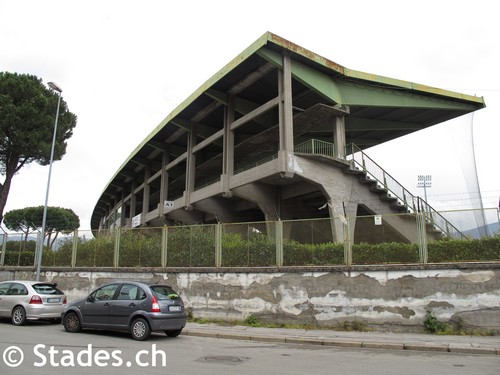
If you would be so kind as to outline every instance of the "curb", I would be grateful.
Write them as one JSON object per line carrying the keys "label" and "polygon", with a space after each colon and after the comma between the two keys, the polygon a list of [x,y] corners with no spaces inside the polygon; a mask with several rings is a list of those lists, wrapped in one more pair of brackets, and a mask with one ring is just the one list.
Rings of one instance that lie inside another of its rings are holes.
{"label": "curb", "polygon": [[331,346],[349,348],[360,348],[388,350],[427,351],[472,354],[479,354],[500,355],[500,348],[488,348],[461,346],[454,344],[429,344],[407,343],[392,343],[369,341],[357,341],[339,340],[317,337],[287,336],[279,335],[256,335],[241,333],[235,333],[227,332],[221,333],[192,329],[184,329],[182,335],[190,336],[205,337],[262,342],[290,344],[294,344],[324,346]]}

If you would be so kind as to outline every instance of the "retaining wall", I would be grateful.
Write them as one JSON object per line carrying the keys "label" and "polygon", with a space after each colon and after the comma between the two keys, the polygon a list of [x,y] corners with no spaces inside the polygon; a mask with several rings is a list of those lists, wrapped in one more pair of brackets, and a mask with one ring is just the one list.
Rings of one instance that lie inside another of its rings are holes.
{"label": "retaining wall", "polygon": [[[194,317],[231,320],[244,319],[252,314],[263,321],[289,323],[310,323],[322,326],[338,326],[347,321],[362,322],[376,329],[398,331],[421,331],[426,309],[430,306],[438,319],[446,321],[454,317],[461,317],[467,325],[500,331],[500,264],[462,264],[419,267],[367,267],[355,269],[333,268],[318,269],[314,268],[279,269],[275,268],[239,270],[206,269],[201,271],[152,269],[144,270],[106,269],[58,269],[44,270],[41,279],[56,282],[71,300],[87,296],[94,288],[109,282],[119,280],[132,280],[168,283],[181,294],[186,306]],[[34,279],[33,269],[3,268],[0,272],[0,281],[11,279]]]}

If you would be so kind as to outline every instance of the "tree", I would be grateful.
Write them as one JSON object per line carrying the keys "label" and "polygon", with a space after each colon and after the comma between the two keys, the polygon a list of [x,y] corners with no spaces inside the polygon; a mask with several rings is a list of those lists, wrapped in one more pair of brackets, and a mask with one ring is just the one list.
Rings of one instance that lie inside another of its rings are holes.
{"label": "tree", "polygon": [[[6,178],[0,185],[0,224],[3,219],[3,213],[9,193],[13,176],[24,166],[32,162],[36,162],[41,165],[49,165],[57,106],[59,94],[46,87],[38,77],[32,75],[4,72],[0,72],[0,174]],[[54,153],[54,160],[60,160],[66,152],[67,140],[72,136],[77,120],[76,115],[70,112],[65,101],[61,99]]]}
{"label": "tree", "polygon": [[7,228],[16,232],[21,232],[24,234],[23,247],[26,245],[28,238],[29,233],[34,231],[38,228],[33,224],[33,208],[27,208],[23,209],[18,209],[12,210],[6,213],[4,217],[4,223]]}
{"label": "tree", "polygon": [[[68,234],[79,228],[80,225],[79,218],[71,209],[56,207],[47,207],[46,228],[45,226],[44,241],[47,237],[47,246],[51,249],[59,233]],[[30,207],[22,209],[18,209],[10,211],[5,214],[4,223],[8,229],[15,231],[21,231],[25,234],[25,243],[29,233],[42,228],[44,206]]]}

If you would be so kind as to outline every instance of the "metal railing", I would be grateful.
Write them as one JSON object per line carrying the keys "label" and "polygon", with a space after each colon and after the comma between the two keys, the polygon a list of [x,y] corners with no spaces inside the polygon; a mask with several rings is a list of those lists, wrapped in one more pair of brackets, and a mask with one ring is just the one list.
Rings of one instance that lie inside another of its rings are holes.
{"label": "metal railing", "polygon": [[351,162],[351,169],[364,174],[367,180],[372,180],[376,183],[378,183],[380,188],[383,189],[388,196],[397,200],[398,204],[404,207],[408,213],[422,213],[424,216],[424,223],[433,227],[437,230],[442,231],[447,237],[452,238],[460,237],[465,239],[467,237],[451,223],[425,201],[421,198],[417,197],[412,194],[394,178],[382,168],[359,148],[355,144],[346,145],[346,160]]}
{"label": "metal railing", "polygon": [[[193,268],[208,267],[274,267],[297,266],[349,266],[359,264],[387,264],[459,262],[476,261],[500,261],[500,232],[497,208],[485,210],[493,224],[490,230],[494,237],[470,239],[466,241],[445,239],[437,233],[428,231],[423,213],[349,217],[343,221],[338,218],[242,223],[232,223],[152,228],[121,228],[99,232],[99,237],[94,237],[92,231],[77,231],[60,239],[55,249],[43,248],[42,267],[120,268],[179,267]],[[0,267],[34,267],[38,249],[36,236],[30,235],[27,242],[16,233],[0,234]],[[465,218],[468,214],[472,221],[472,210],[445,212],[441,214]],[[396,220],[407,225],[404,233],[396,233],[390,228]]]}
{"label": "metal railing", "polygon": [[327,142],[319,140],[313,139],[304,142],[294,147],[294,152],[297,154],[321,155],[334,158],[335,156],[335,149],[334,144]]}

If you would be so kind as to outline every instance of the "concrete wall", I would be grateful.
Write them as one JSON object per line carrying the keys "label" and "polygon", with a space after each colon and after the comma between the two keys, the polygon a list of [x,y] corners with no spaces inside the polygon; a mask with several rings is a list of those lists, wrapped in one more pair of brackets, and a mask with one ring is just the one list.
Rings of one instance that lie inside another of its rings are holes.
{"label": "concrete wall", "polygon": [[[431,307],[438,318],[445,321],[455,316],[461,316],[466,324],[495,330],[500,333],[500,264],[453,267],[447,266],[436,267],[376,268],[367,268],[355,270],[327,269],[274,270],[270,269],[241,272],[220,272],[208,270],[204,272],[165,272],[152,270],[147,273],[104,270],[100,271],[78,270],[71,271],[59,270],[47,271],[41,276],[45,280],[56,282],[69,296],[70,301],[85,296],[96,287],[115,280],[141,280],[149,282],[166,282],[180,293],[193,316],[215,319],[243,319],[252,314],[259,317],[262,321],[308,323],[334,327],[346,321],[361,321],[377,329],[397,331],[412,331],[421,330],[426,308]],[[0,280],[33,278],[33,270],[25,271],[0,269]]]}

